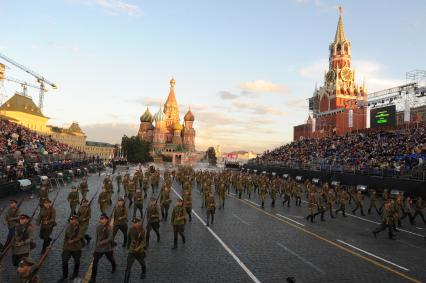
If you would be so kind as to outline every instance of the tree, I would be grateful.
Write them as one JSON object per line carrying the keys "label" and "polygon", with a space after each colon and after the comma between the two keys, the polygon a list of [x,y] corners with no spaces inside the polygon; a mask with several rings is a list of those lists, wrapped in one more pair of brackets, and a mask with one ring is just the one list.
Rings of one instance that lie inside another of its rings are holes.
{"label": "tree", "polygon": [[151,158],[149,154],[150,148],[150,143],[145,141],[140,140],[138,136],[127,137],[125,134],[122,138],[121,147],[122,145],[122,150],[126,153],[128,161],[134,163],[141,163],[151,161]]}
{"label": "tree", "polygon": [[209,147],[206,153],[209,164],[213,166],[216,166],[217,160],[215,149],[213,147]]}

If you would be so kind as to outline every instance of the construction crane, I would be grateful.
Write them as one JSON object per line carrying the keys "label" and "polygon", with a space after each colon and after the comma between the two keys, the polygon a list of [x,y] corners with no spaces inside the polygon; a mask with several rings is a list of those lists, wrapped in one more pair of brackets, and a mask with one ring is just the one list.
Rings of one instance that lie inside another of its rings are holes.
{"label": "construction crane", "polygon": [[43,108],[44,93],[47,92],[46,85],[50,85],[53,89],[57,89],[57,85],[52,82],[48,80],[42,76],[26,67],[20,64],[6,56],[0,53],[0,59],[2,59],[10,63],[11,64],[27,73],[36,78],[36,80],[39,85],[39,107],[41,111]]}
{"label": "construction crane", "polygon": [[[26,96],[28,95],[27,92],[27,88],[29,87],[40,90],[40,87],[37,85],[29,83],[25,81],[22,81],[18,79],[11,77],[5,77],[5,80],[16,83],[21,85],[22,89],[22,94]],[[47,90],[44,91],[47,92]]]}

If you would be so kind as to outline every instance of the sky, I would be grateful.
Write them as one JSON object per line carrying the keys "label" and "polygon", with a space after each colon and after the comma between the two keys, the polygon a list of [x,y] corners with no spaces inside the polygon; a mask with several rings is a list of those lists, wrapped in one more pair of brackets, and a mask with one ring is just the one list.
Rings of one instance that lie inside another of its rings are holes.
{"label": "sky", "polygon": [[[171,76],[176,80],[175,92],[180,107],[181,119],[190,106],[195,116],[196,150],[204,150],[209,146],[221,146],[222,151],[243,150],[262,151],[292,141],[293,126],[304,123],[308,117],[307,98],[312,96],[315,84],[322,85],[324,73],[328,65],[328,47],[334,38],[338,19],[337,5],[343,5],[343,18],[346,36],[352,42],[352,60],[357,83],[361,83],[365,79],[367,89],[371,92],[391,87],[405,82],[405,73],[414,69],[426,69],[426,36],[426,0],[359,0],[355,1],[311,0],[189,0],[183,1],[99,0],[0,0],[0,15],[1,23],[0,52],[58,84],[58,89],[50,91],[45,95],[44,114],[49,117],[52,125],[67,127],[74,121],[78,122],[90,140],[119,143],[123,134],[130,136],[137,134],[139,119],[148,105],[153,114],[167,98]],[[8,76],[31,82],[33,78],[6,62]],[[9,97],[21,89],[18,84],[6,83],[5,88]],[[38,92],[34,89],[28,91],[38,102]]]}

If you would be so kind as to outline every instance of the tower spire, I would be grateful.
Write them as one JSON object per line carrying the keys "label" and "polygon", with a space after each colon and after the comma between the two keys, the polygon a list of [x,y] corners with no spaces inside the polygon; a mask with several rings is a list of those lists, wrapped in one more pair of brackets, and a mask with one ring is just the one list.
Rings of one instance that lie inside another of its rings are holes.
{"label": "tower spire", "polygon": [[335,36],[334,43],[341,43],[347,41],[345,35],[343,21],[342,19],[343,9],[341,5],[339,5],[338,8],[339,14],[339,18],[336,32]]}

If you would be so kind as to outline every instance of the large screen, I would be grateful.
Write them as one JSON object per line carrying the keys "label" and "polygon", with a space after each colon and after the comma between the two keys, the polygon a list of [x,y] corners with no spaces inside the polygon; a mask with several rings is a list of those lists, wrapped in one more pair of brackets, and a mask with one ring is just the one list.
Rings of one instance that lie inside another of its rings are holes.
{"label": "large screen", "polygon": [[370,128],[375,128],[385,126],[396,126],[396,106],[394,105],[390,105],[392,106],[388,106],[379,108],[371,109],[370,112]]}

